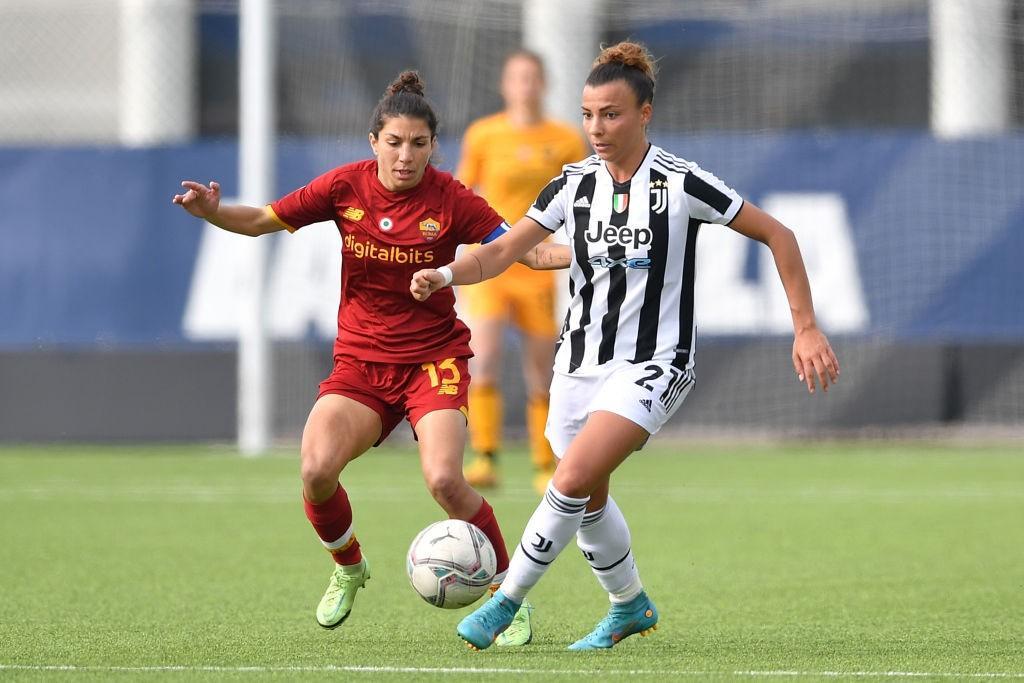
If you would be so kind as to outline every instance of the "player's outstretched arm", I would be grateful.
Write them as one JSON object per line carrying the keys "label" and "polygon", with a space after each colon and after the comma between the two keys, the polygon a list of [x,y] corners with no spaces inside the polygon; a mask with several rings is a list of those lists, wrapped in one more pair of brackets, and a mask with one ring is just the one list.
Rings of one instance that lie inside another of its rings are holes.
{"label": "player's outstretched arm", "polygon": [[824,392],[828,390],[829,384],[837,382],[840,370],[838,361],[825,335],[817,328],[809,283],[797,241],[793,233],[780,222],[750,202],[745,202],[740,211],[729,226],[739,233],[763,243],[771,249],[790,306],[794,328],[794,341],[792,357],[794,369],[800,381],[805,383],[810,394],[815,392],[815,375]]}
{"label": "player's outstretched arm", "polygon": [[181,183],[185,193],[175,195],[172,199],[172,203],[180,205],[189,213],[227,231],[248,236],[257,236],[283,230],[283,226],[272,218],[265,208],[240,205],[221,205],[220,185],[215,181],[211,181],[209,187],[194,181],[186,180]]}
{"label": "player's outstretched arm", "polygon": [[416,272],[411,279],[410,290],[414,298],[420,301],[426,300],[433,292],[446,286],[472,284],[497,276],[543,241],[550,233],[532,219],[525,217],[516,222],[508,233],[474,250],[465,252],[454,261],[440,269],[425,269]]}
{"label": "player's outstretched arm", "polygon": [[566,245],[544,241],[532,248],[522,257],[518,261],[534,270],[554,270],[568,268],[571,263],[571,249]]}

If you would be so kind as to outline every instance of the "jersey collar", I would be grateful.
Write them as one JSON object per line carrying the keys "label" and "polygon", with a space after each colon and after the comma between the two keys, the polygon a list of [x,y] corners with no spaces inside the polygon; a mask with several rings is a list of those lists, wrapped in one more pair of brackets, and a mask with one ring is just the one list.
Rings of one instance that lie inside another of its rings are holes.
{"label": "jersey collar", "polygon": [[648,141],[648,147],[642,160],[627,180],[621,182],[616,180],[611,174],[607,167],[607,164],[603,159],[601,163],[602,167],[611,180],[615,188],[626,188],[630,186],[633,179],[641,169],[645,167],[654,152],[655,148],[653,144]]}

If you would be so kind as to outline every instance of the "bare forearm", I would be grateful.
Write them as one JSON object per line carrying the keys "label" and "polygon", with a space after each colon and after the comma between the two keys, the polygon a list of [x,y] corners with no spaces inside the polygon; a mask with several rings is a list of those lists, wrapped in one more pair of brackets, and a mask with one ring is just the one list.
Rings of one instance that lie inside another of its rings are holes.
{"label": "bare forearm", "polygon": [[272,220],[267,214],[265,208],[242,205],[221,205],[214,214],[205,218],[210,223],[226,231],[247,236],[257,236],[280,230],[282,227]]}
{"label": "bare forearm", "polygon": [[451,284],[455,285],[474,284],[496,276],[504,271],[514,262],[522,258],[541,243],[549,233],[530,218],[523,218],[515,224],[508,233],[476,249],[467,251],[449,265],[453,278]]}
{"label": "bare forearm", "polygon": [[566,245],[543,242],[526,253],[519,261],[534,270],[555,270],[568,268],[571,263],[571,251]]}
{"label": "bare forearm", "polygon": [[452,285],[462,285],[475,284],[494,277],[503,272],[515,261],[515,254],[497,243],[501,240],[496,241],[477,249],[467,250],[449,265],[452,272]]}
{"label": "bare forearm", "polygon": [[767,243],[773,254],[777,269],[789,302],[794,328],[797,332],[816,326],[812,297],[807,275],[796,238],[790,229],[783,228],[774,233]]}

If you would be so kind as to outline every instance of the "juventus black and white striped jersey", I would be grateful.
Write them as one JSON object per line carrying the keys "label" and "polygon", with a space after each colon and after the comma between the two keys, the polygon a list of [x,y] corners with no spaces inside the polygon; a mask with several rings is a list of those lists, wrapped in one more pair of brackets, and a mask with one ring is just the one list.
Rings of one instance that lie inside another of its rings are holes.
{"label": "juventus black and white striped jersey", "polygon": [[602,160],[595,155],[567,167],[541,191],[527,215],[552,233],[564,226],[573,254],[570,270],[570,303],[559,340],[554,369],[579,374],[600,371],[600,366],[615,358],[635,362],[655,360],[670,362],[682,371],[693,367],[695,250],[699,226],[704,223],[730,223],[744,203],[738,194],[710,173],[653,145],[629,182],[615,183]]}

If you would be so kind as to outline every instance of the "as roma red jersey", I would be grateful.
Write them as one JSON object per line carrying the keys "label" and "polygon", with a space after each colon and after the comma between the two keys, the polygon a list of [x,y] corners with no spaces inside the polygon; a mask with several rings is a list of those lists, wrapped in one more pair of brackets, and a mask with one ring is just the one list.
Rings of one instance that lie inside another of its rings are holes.
{"label": "as roma red jersey", "polygon": [[404,192],[390,192],[378,181],[376,160],[367,160],[333,169],[270,205],[278,220],[291,231],[313,223],[333,220],[340,231],[342,254],[341,287],[337,337],[333,353],[378,362],[412,363],[470,355],[469,330],[455,315],[453,289],[445,288],[433,293],[426,302],[415,302],[408,288],[413,273],[424,268],[436,268],[453,261],[458,244],[480,242],[503,222],[486,202],[446,173],[428,166],[419,185]]}

